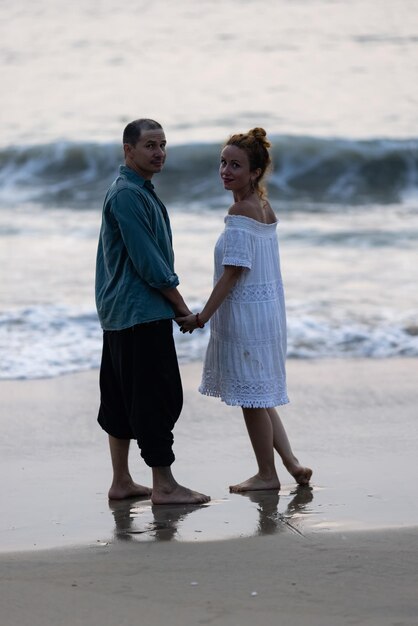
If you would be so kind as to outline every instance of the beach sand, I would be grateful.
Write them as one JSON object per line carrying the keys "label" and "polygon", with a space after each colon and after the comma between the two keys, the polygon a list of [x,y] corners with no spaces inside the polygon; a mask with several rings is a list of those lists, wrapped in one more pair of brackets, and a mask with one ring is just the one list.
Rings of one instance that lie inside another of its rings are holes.
{"label": "beach sand", "polygon": [[[280,410],[297,456],[314,470],[312,489],[298,488],[277,462],[283,488],[279,493],[229,494],[228,485],[248,477],[256,469],[239,410],[197,393],[201,364],[182,366],[185,400],[184,410],[175,431],[175,475],[179,481],[213,496],[210,505],[199,507],[153,507],[148,500],[107,503],[110,474],[106,437],[95,423],[98,401],[97,370],[48,380],[0,382],[2,442],[0,449],[2,515],[0,520],[1,626],[150,624],[155,625],[238,624],[338,626],[343,624],[418,625],[418,504],[416,480],[418,359],[384,360],[287,361],[291,404]],[[131,466],[135,480],[147,483],[150,474],[132,445]]]}

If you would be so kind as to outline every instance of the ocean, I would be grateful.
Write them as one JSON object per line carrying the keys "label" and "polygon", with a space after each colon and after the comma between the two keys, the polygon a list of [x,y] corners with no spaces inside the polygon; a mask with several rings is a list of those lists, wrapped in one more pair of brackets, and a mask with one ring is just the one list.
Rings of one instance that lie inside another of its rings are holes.
{"label": "ocean", "polygon": [[[108,1],[18,0],[12,4],[0,2],[0,108],[2,118],[0,140],[0,379],[49,377],[99,367],[102,337],[94,306],[94,266],[103,197],[122,160],[121,133],[128,120],[151,116],[163,124],[169,144],[166,167],[152,180],[170,212],[181,292],[193,310],[200,310],[212,287],[213,248],[231,199],[219,183],[218,168],[220,147],[229,134],[262,125],[272,141],[274,168],[268,182],[270,200],[280,218],[279,235],[287,308],[289,358],[418,357],[418,3],[414,0],[198,0],[117,3]],[[185,336],[174,330],[180,361],[201,360],[208,340],[208,329]]]}

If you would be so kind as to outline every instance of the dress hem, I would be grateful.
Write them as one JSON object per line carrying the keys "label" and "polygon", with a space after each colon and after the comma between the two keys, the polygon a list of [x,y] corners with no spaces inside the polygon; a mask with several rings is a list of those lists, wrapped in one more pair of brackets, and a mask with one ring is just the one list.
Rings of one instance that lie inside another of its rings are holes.
{"label": "dress hem", "polygon": [[287,396],[282,397],[276,401],[258,400],[260,401],[254,400],[250,401],[246,399],[241,401],[237,399],[230,399],[232,398],[225,399],[220,392],[213,390],[203,389],[199,387],[198,391],[203,395],[220,398],[222,402],[223,402],[229,406],[239,406],[243,408],[273,408],[277,406],[282,406],[290,402]]}

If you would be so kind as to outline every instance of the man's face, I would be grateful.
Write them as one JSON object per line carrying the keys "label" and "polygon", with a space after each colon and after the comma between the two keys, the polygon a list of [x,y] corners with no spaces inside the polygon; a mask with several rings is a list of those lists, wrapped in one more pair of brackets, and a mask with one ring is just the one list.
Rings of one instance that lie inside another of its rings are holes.
{"label": "man's face", "polygon": [[166,156],[166,140],[164,131],[161,129],[142,131],[140,139],[134,147],[129,144],[124,144],[125,161],[126,165],[138,173],[145,179],[150,180],[154,174],[162,171]]}

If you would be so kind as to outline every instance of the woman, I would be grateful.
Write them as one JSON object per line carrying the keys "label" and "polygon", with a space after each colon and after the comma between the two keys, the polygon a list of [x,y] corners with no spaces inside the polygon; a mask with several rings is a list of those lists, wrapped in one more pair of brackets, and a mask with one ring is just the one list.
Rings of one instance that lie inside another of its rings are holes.
{"label": "woman", "polygon": [[177,319],[183,332],[191,332],[211,320],[211,333],[205,360],[202,380],[199,390],[202,394],[219,397],[228,405],[241,406],[258,467],[257,475],[229,488],[233,492],[281,488],[274,461],[274,449],[278,452],[286,468],[299,484],[308,484],[313,471],[302,466],[294,455],[280,418],[274,407],[288,403],[285,369],[286,347],[286,316],[277,237],[277,219],[268,201],[262,180],[271,162],[268,149],[270,145],[263,128],[255,128],[247,133],[232,135],[221,152],[220,175],[225,188],[233,193],[234,202],[225,219],[225,229],[215,246],[215,266],[214,289],[201,313]]}

